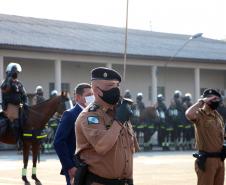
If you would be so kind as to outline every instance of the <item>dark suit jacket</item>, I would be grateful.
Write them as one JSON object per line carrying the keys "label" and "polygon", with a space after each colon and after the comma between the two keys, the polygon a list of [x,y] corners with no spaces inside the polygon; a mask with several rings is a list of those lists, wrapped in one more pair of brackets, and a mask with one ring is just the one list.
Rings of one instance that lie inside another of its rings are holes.
{"label": "dark suit jacket", "polygon": [[57,129],[54,141],[54,147],[62,165],[62,167],[61,174],[65,174],[66,171],[66,174],[68,170],[74,166],[73,157],[73,156],[75,152],[76,145],[75,136],[75,122],[78,116],[82,110],[82,108],[77,104],[71,109],[67,110],[64,112]]}

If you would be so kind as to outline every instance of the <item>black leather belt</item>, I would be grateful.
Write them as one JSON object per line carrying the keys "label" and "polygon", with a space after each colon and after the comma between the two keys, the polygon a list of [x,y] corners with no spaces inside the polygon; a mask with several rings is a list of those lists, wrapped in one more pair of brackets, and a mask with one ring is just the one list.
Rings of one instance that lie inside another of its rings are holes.
{"label": "black leather belt", "polygon": [[93,172],[88,172],[86,178],[93,182],[94,182],[106,185],[133,185],[133,180],[131,179],[112,179],[104,178],[92,173]]}
{"label": "black leather belt", "polygon": [[204,153],[202,154],[206,155],[207,158],[221,158],[222,157],[222,153],[220,152],[211,152],[199,151],[199,153]]}

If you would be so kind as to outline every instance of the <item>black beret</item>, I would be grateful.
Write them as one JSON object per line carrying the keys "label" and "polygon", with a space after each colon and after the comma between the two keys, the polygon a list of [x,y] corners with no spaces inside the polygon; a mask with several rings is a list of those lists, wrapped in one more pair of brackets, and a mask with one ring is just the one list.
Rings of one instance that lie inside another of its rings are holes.
{"label": "black beret", "polygon": [[221,97],[220,93],[213,89],[206,89],[203,93],[203,95],[202,95],[204,98],[212,95],[218,96],[220,99]]}
{"label": "black beret", "polygon": [[112,69],[104,67],[97,67],[99,68],[94,68],[91,72],[91,80],[116,80],[120,82],[121,82],[121,78],[120,74],[116,71]]}

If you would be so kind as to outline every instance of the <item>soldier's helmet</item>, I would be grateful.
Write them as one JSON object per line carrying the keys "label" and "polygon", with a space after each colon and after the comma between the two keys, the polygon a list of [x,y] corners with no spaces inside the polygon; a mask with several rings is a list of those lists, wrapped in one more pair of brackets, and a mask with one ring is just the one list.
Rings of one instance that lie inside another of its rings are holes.
{"label": "soldier's helmet", "polygon": [[141,101],[143,97],[143,93],[141,92],[140,91],[137,95],[136,99],[139,101]]}
{"label": "soldier's helmet", "polygon": [[51,98],[57,96],[58,95],[58,91],[56,90],[52,90],[50,96]]}
{"label": "soldier's helmet", "polygon": [[132,96],[129,89],[125,90],[124,98],[127,98],[131,99],[132,97]]}
{"label": "soldier's helmet", "polygon": [[17,77],[17,74],[21,72],[22,70],[21,66],[19,65],[21,64],[15,63],[9,63],[6,69],[6,73],[9,75]]}
{"label": "soldier's helmet", "polygon": [[185,96],[184,96],[186,101],[191,101],[192,99],[192,95],[190,93],[186,93]]}
{"label": "soldier's helmet", "polygon": [[177,99],[182,97],[182,94],[180,90],[175,90],[174,93],[174,98]]}
{"label": "soldier's helmet", "polygon": [[164,100],[164,98],[162,94],[158,94],[157,99],[158,102],[163,102]]}
{"label": "soldier's helmet", "polygon": [[36,92],[35,90],[36,94],[41,95],[43,95],[44,91],[43,92],[43,87],[39,85],[39,86],[36,87]]}

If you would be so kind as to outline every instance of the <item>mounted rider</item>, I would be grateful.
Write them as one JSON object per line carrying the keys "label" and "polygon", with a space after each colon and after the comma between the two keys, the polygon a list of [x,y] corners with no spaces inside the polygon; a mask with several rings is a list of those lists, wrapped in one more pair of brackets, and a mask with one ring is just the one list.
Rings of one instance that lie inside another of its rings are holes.
{"label": "mounted rider", "polygon": [[33,100],[33,105],[39,104],[40,103],[44,101],[45,101],[43,87],[39,85],[36,87],[35,94],[35,96]]}
{"label": "mounted rider", "polygon": [[21,133],[21,126],[19,114],[19,109],[26,104],[27,104],[27,97],[26,92],[22,84],[17,78],[18,78],[18,74],[22,71],[20,64],[16,63],[9,63],[6,69],[6,78],[1,85],[2,99],[3,100],[2,104],[2,108],[4,112],[4,115],[8,118],[11,123],[11,126],[16,137],[16,141],[18,141]]}

